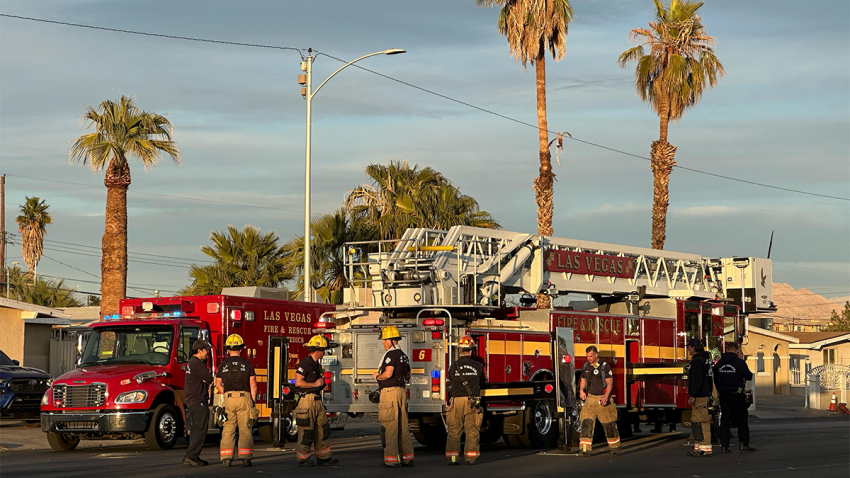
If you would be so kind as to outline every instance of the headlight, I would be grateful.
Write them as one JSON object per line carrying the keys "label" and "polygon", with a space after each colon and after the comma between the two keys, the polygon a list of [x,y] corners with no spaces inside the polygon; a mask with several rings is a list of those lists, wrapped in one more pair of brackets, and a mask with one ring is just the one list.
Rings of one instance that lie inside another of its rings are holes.
{"label": "headlight", "polygon": [[44,394],[41,401],[41,406],[45,406],[49,405],[50,401],[50,396],[48,395],[52,392],[49,388]]}
{"label": "headlight", "polygon": [[0,386],[4,386],[8,380],[7,378],[0,378]]}
{"label": "headlight", "polygon": [[123,393],[118,396],[115,401],[117,403],[140,403],[144,402],[147,398],[147,393],[144,391],[133,391]]}

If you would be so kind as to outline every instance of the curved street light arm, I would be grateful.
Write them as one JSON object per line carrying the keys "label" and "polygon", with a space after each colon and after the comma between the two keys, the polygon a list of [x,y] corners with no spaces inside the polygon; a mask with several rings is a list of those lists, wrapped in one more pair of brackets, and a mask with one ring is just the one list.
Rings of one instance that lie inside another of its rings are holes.
{"label": "curved street light arm", "polygon": [[389,50],[383,50],[385,51],[374,52],[360,57],[354,60],[347,63],[338,69],[333,73],[326,79],[316,88],[312,91],[311,96],[315,96],[322,87],[332,78],[341,71],[347,67],[359,61],[369,57],[384,54],[388,54]]}

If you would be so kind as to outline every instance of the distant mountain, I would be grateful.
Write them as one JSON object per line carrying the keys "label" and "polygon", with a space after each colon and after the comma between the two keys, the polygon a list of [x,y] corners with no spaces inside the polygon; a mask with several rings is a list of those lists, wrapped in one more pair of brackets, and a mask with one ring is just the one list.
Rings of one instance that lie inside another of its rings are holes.
{"label": "distant mountain", "polygon": [[793,326],[802,326],[807,329],[812,328],[825,327],[829,322],[833,310],[837,310],[844,300],[850,300],[850,298],[838,298],[828,299],[805,288],[795,289],[786,283],[773,283],[773,301],[777,308],[777,312],[772,314],[759,314],[759,317],[773,318],[774,327],[778,330],[788,330]]}
{"label": "distant mountain", "polygon": [[844,296],[842,297],[833,297],[828,300],[830,300],[835,302],[842,306],[847,302],[850,301],[850,296]]}

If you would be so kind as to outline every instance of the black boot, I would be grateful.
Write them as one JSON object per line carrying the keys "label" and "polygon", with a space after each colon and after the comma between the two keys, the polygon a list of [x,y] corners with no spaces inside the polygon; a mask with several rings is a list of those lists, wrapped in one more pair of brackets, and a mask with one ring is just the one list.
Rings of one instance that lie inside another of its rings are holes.
{"label": "black boot", "polygon": [[250,459],[242,459],[243,467],[251,467],[252,465],[252,460]]}
{"label": "black boot", "polygon": [[320,466],[327,465],[337,465],[339,462],[339,460],[335,458],[329,458],[325,460],[317,459],[317,460],[316,464]]}
{"label": "black boot", "polygon": [[742,451],[756,451],[756,449],[745,444],[739,444],[739,450]]}
{"label": "black boot", "polygon": [[231,465],[231,460],[229,459],[226,459],[222,460],[222,466],[226,467],[230,467]]}

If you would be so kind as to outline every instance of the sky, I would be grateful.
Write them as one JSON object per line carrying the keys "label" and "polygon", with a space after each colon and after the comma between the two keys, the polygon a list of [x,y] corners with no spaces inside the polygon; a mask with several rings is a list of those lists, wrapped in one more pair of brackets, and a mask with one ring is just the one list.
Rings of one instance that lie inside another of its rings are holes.
{"label": "sky", "polygon": [[[300,61],[298,52],[176,40],[47,24],[3,17],[0,21],[0,172],[7,174],[6,225],[14,233],[18,207],[28,195],[46,199],[54,219],[38,271],[87,292],[99,292],[99,248],[104,225],[105,190],[101,174],[68,162],[70,142],[87,131],[79,119],[87,106],[123,95],[133,95],[141,108],[168,116],[183,155],[180,166],[166,158],[152,170],[133,162],[129,199],[129,296],[169,295],[188,284],[188,264],[206,259],[198,248],[209,243],[210,231],[249,224],[277,233],[284,242],[303,232],[305,105],[297,83]],[[679,165],[735,178],[844,198],[850,197],[850,4],[845,0],[817,0],[804,6],[791,0],[706,1],[700,13],[727,73],[668,133]],[[1,13],[113,28],[226,41],[312,49],[349,60],[374,51],[403,47],[407,54],[367,58],[360,65],[412,84],[524,122],[536,124],[535,73],[512,58],[496,26],[498,10],[478,7],[473,0],[323,2],[187,0],[2,0]],[[440,170],[510,231],[536,233],[536,208],[531,187],[539,164],[537,130],[354,68],[348,68],[330,81],[313,100],[312,206],[316,214],[339,209],[346,193],[366,180],[366,164],[402,160]],[[679,169],[671,177],[666,249],[711,257],[766,256],[772,230],[773,279],[833,297],[850,295],[850,202],[761,187]],[[633,69],[619,69],[616,57],[630,46],[628,32],[654,19],[650,0],[574,0],[565,58],[546,62],[549,129],[569,132],[575,138],[646,157],[658,133],[658,118],[634,92]],[[649,248],[653,186],[648,161],[568,139],[555,167],[555,236]],[[322,81],[342,64],[320,55],[314,63],[314,84]],[[7,262],[22,261],[19,246],[9,246]]]}

